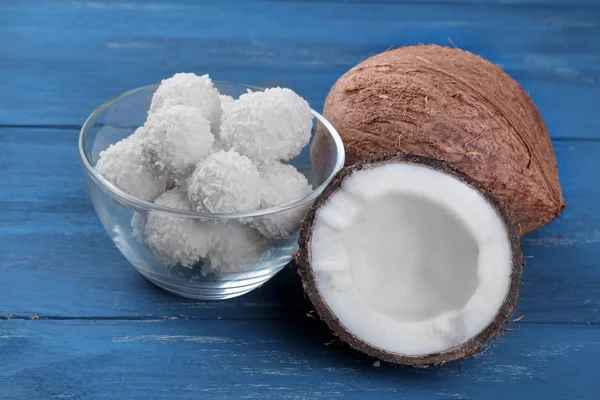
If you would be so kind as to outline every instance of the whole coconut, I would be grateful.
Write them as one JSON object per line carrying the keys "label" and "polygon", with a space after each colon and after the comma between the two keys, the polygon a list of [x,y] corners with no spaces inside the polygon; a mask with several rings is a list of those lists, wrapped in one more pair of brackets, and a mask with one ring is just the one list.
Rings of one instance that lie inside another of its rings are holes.
{"label": "whole coconut", "polygon": [[[515,224],[518,233],[522,236],[547,224],[560,215],[565,206],[561,192],[556,159],[548,131],[537,108],[523,88],[500,68],[487,60],[463,50],[432,45],[420,45],[400,48],[376,55],[362,62],[343,75],[332,88],[325,102],[324,115],[338,130],[346,146],[346,164],[351,165],[363,159],[400,153],[414,154],[444,161],[454,168],[480,182],[504,207]],[[319,145],[324,136],[318,133],[312,148],[313,161],[318,163]]]}

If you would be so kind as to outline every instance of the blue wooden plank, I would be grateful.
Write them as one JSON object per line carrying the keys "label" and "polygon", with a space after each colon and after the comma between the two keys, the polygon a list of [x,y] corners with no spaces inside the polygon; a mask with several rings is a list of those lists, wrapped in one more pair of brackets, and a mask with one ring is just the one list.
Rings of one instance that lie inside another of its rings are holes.
{"label": "blue wooden plank", "polygon": [[319,322],[307,319],[302,321],[221,321],[209,324],[204,321],[70,321],[16,320],[0,321],[0,399],[180,399],[217,398],[254,399],[327,399],[344,398],[377,399],[504,399],[510,398],[571,399],[596,399],[600,389],[596,365],[600,354],[600,327],[522,324],[519,333],[508,333],[480,358],[465,360],[461,370],[456,362],[446,367],[420,370],[389,366],[373,367],[373,360],[356,354],[336,344],[324,345],[332,338]]}
{"label": "blue wooden plank", "polygon": [[[219,303],[186,301],[157,290],[132,269],[111,242],[96,217],[85,190],[76,150],[77,130],[0,128],[0,210],[0,315],[55,317],[71,318],[84,317],[156,318],[167,317],[214,320],[219,317],[229,319],[266,319],[303,318],[310,307],[304,300],[299,279],[293,268],[288,268],[259,290],[241,298]],[[532,256],[525,271],[519,312],[525,314],[528,321],[551,322],[600,323],[600,270],[596,267],[600,255],[600,213],[597,206],[600,190],[598,181],[600,142],[556,141],[555,145],[566,199],[569,205],[563,217],[547,227],[525,238],[524,254]]]}
{"label": "blue wooden plank", "polygon": [[[599,355],[600,299],[598,181],[600,142],[587,140],[600,138],[596,107],[600,102],[600,3],[592,0],[428,0],[421,2],[406,0],[259,0],[255,1],[131,0],[52,2],[0,1],[0,126],[0,219],[0,399],[77,398],[95,399],[230,398],[291,399],[357,397],[362,399],[409,398],[595,398],[600,391],[595,365]],[[156,289],[129,267],[103,231],[88,200],[78,166],[75,126],[79,125],[94,107],[122,91],[158,80],[177,71],[211,72],[216,78],[266,85],[278,84],[294,88],[319,109],[330,86],[340,74],[359,61],[392,45],[428,42],[447,44],[450,36],[455,44],[498,62],[532,93],[553,134],[568,208],[561,219],[524,239],[524,253],[529,255],[518,312],[526,315],[519,333],[507,335],[480,358],[440,369],[418,370],[372,366],[372,361],[329,342],[331,337],[323,326],[304,316],[310,307],[303,297],[296,270],[288,267],[262,288],[241,298],[215,303],[183,300]],[[45,126],[63,129],[30,129],[26,127]]]}
{"label": "blue wooden plank", "polygon": [[223,2],[213,0],[202,2],[187,1],[142,3],[128,2],[5,2],[0,5],[1,25],[0,75],[7,83],[0,88],[0,124],[79,124],[99,104],[122,91],[156,81],[178,71],[211,72],[215,78],[265,85],[278,84],[293,87],[319,109],[329,88],[340,74],[359,61],[390,46],[426,42],[449,44],[448,37],[460,46],[487,57],[500,64],[530,91],[547,121],[553,136],[577,138],[599,137],[595,106],[600,103],[600,43],[596,38],[600,32],[600,8],[568,6],[554,7],[530,7],[503,1],[501,5],[463,2],[429,2],[425,4],[407,2],[371,3],[365,2],[336,3],[318,2],[237,1]]}

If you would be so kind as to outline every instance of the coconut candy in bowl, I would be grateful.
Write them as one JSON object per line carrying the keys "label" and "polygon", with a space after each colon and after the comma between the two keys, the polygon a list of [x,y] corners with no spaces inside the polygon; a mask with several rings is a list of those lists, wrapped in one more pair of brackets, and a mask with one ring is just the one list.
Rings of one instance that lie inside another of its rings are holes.
{"label": "coconut candy in bowl", "polygon": [[[85,178],[91,199],[100,221],[119,250],[142,275],[161,288],[183,297],[211,300],[231,298],[247,293],[263,284],[289,263],[297,248],[299,223],[307,209],[344,163],[344,149],[338,133],[324,118],[306,105],[310,125],[299,128],[291,123],[302,116],[289,108],[303,105],[286,89],[261,89],[235,83],[215,82],[190,74],[178,74],[169,81],[132,90],[108,102],[93,112],[83,126],[79,139],[79,150]],[[267,134],[252,141],[247,138],[260,129]],[[304,129],[306,137],[298,140],[295,130]],[[262,107],[258,117],[252,114],[252,107]]]}

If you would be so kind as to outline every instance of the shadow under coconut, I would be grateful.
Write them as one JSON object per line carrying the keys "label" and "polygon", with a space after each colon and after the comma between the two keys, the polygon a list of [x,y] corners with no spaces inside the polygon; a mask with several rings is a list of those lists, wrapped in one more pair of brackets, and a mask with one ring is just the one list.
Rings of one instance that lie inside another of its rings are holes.
{"label": "shadow under coconut", "polygon": [[177,335],[186,334],[193,335],[203,331],[206,320],[244,320],[248,330],[234,334],[240,340],[263,338],[269,350],[284,355],[287,360],[295,360],[293,365],[310,365],[311,371],[322,371],[333,378],[340,374],[347,375],[366,376],[371,380],[376,379],[379,383],[396,386],[400,383],[405,386],[422,381],[444,380],[476,368],[480,360],[467,359],[462,362],[454,362],[442,367],[432,367],[424,369],[394,365],[378,361],[371,357],[361,354],[337,339],[325,324],[316,314],[312,313],[312,305],[305,297],[296,266],[293,262],[260,288],[244,296],[228,300],[215,302],[201,302],[182,298],[168,293],[150,283],[140,276],[140,285],[153,294],[160,295],[161,307],[166,314],[176,314],[178,318],[189,319],[186,324],[173,327]]}
{"label": "shadow under coconut", "polygon": [[[297,266],[292,263],[255,293],[263,300],[268,299],[275,304],[281,304],[286,311],[282,312],[282,318],[275,321],[271,318],[252,322],[257,330],[264,330],[264,337],[269,338],[276,350],[287,353],[291,357],[308,362],[315,371],[321,369],[326,373],[336,372],[353,373],[359,375],[367,375],[371,379],[378,376],[383,382],[405,376],[408,381],[443,379],[460,374],[468,369],[476,368],[479,359],[467,359],[440,367],[416,368],[385,363],[360,353],[338,339],[312,310],[312,306],[304,295],[301,280],[297,273]],[[274,330],[274,322],[278,327]]]}

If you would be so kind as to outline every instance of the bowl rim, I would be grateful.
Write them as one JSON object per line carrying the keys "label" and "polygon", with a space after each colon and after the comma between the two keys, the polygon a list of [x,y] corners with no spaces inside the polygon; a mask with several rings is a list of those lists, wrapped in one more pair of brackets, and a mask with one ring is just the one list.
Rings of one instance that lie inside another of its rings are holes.
{"label": "bowl rim", "polygon": [[[301,207],[315,200],[344,165],[345,159],[345,150],[341,137],[331,123],[320,114],[311,108],[311,113],[327,130],[335,145],[337,153],[336,163],[333,170],[320,186],[314,189],[307,195],[287,203],[274,207],[248,212],[222,213],[211,213],[182,210],[158,205],[138,198],[125,192],[110,182],[100,174],[90,162],[84,144],[91,126],[98,116],[107,108],[113,104],[127,97],[142,91],[158,87],[159,83],[153,83],[124,92],[101,105],[88,116],[81,129],[78,140],[79,156],[86,171],[95,182],[123,203],[139,209],[179,215],[194,218],[218,220],[223,219],[242,219],[266,216]],[[265,88],[239,83],[214,80],[215,85],[232,85],[255,90],[264,90]]]}

